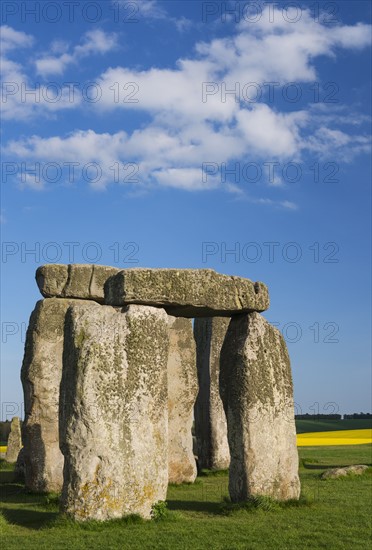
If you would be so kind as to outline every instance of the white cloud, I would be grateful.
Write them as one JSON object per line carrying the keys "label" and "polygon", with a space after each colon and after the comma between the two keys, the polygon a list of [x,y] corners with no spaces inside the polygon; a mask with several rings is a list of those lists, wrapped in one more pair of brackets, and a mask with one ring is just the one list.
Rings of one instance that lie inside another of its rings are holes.
{"label": "white cloud", "polygon": [[[163,5],[159,4],[158,0],[135,0],[129,3],[128,0],[112,0],[113,3],[126,10],[126,15],[132,19],[142,19],[146,21],[165,21],[175,25],[178,31],[182,32],[188,29],[192,26],[192,21],[184,17],[177,18],[170,16],[168,12]],[[135,7],[134,11],[133,11],[134,5]]]}
{"label": "white cloud", "polygon": [[6,119],[8,114],[12,117],[17,118],[18,113],[22,110],[22,106],[19,106],[14,100],[14,98],[9,99],[8,102],[4,101],[4,95],[8,90],[19,88],[22,83],[27,81],[27,77],[21,64],[9,59],[6,54],[15,50],[31,47],[34,41],[33,37],[23,32],[18,31],[6,25],[0,27],[0,36],[1,56],[0,60],[2,79],[2,108],[3,118]]}
{"label": "white cloud", "polygon": [[[116,47],[117,41],[117,35],[114,33],[106,33],[100,29],[96,29],[85,33],[81,44],[74,47],[71,54],[65,52],[58,56],[53,56],[47,55],[36,60],[35,62],[37,73],[44,77],[51,75],[61,75],[66,69],[68,65],[76,63],[83,58],[89,55],[96,54],[104,54]],[[63,47],[63,45],[54,42],[52,45],[52,50],[56,51],[56,47]],[[63,48],[66,49],[66,44]]]}
{"label": "white cloud", "polygon": [[[26,169],[30,165],[33,169],[35,161],[40,163],[39,173],[46,175],[46,168],[49,163],[55,163],[62,172],[58,184],[68,183],[70,174],[72,178],[71,183],[77,183],[88,179],[83,177],[84,173],[89,175],[88,167],[91,162],[97,164],[101,172],[97,181],[92,181],[91,186],[96,189],[104,189],[109,182],[115,180],[115,173],[111,166],[125,156],[125,145],[127,137],[124,131],[112,135],[107,133],[98,134],[92,130],[74,132],[64,138],[57,136],[44,139],[38,136],[16,141],[10,141],[4,149],[8,158],[15,159],[19,158],[28,163]],[[33,175],[20,170],[18,174],[19,181],[26,186],[39,190],[48,185],[48,177],[40,178]],[[74,167],[71,163],[75,163]]]}
{"label": "white cloud", "polygon": [[[70,93],[68,87],[62,86],[60,90],[60,96],[57,102],[49,100],[50,95],[43,86],[33,87],[31,80],[27,74],[25,69],[21,64],[10,59],[8,55],[16,50],[28,48],[34,43],[34,38],[26,33],[17,31],[7,26],[0,27],[1,35],[1,46],[2,50],[1,65],[1,83],[2,89],[1,106],[2,116],[4,120],[13,119],[19,119],[24,120],[29,118],[38,113],[51,113],[57,110],[62,110],[68,108],[76,108],[81,101],[77,97],[75,103],[70,101]],[[30,91],[35,90],[34,94]]]}
{"label": "white cloud", "polygon": [[67,65],[74,62],[73,56],[65,53],[58,57],[48,56],[39,59],[35,61],[37,73],[45,77],[49,75],[61,75],[66,70]]}
{"label": "white cloud", "polygon": [[249,202],[254,204],[258,204],[266,206],[271,206],[277,208],[282,208],[286,210],[295,211],[298,209],[298,205],[294,202],[285,200],[283,201],[277,201],[267,198],[259,197],[261,198],[255,198],[245,194],[243,198]]}
{"label": "white cloud", "polygon": [[[13,162],[19,160],[46,164],[51,162],[58,163],[62,169],[75,162],[73,183],[89,183],[94,189],[103,189],[115,183],[139,188],[157,185],[195,191],[220,188],[233,193],[237,193],[237,186],[226,178],[222,177],[224,171],[233,169],[238,158],[238,165],[259,159],[263,162],[288,161],[298,160],[300,151],[306,151],[325,158],[329,154],[334,160],[338,155],[346,160],[359,153],[368,151],[368,138],[361,136],[350,136],[340,131],[321,127],[308,137],[300,137],[300,128],[306,121],[306,115],[277,113],[262,104],[249,111],[245,110],[238,113],[238,122],[233,128],[225,127],[216,129],[206,122],[169,129],[159,126],[149,126],[129,134],[123,131],[114,134],[106,133],[97,134],[94,130],[76,131],[64,137],[57,136],[46,138],[35,136],[25,139],[11,141],[4,149],[5,156]],[[90,163],[96,163],[99,167],[100,177],[93,181],[81,177],[82,170]],[[44,185],[31,176],[22,183],[38,189]],[[263,182],[269,186],[286,187],[280,178],[268,179]],[[135,179],[128,177],[133,172],[128,164],[137,168]],[[283,203],[283,207],[290,208],[290,203]],[[66,168],[63,177],[67,182]]]}
{"label": "white cloud", "polygon": [[67,52],[69,48],[69,44],[68,42],[64,40],[56,39],[51,44],[50,49],[52,53],[57,54],[62,54]]}
{"label": "white cloud", "polygon": [[344,48],[361,49],[371,44],[371,26],[361,23],[357,23],[356,25],[352,26],[339,26],[332,29],[332,35],[334,40],[336,44]]}
{"label": "white cloud", "polygon": [[[264,19],[254,25],[239,24],[236,35],[197,44],[193,57],[179,59],[174,68],[152,68],[140,70],[129,67],[110,67],[97,79],[102,91],[102,100],[94,104],[95,114],[99,111],[136,110],[145,112],[150,120],[130,133],[123,131],[112,134],[89,131],[76,131],[66,136],[43,138],[37,136],[12,142],[6,148],[6,153],[16,158],[37,159],[45,161],[89,163],[96,162],[102,167],[102,178],[90,184],[96,188],[104,188],[115,181],[111,167],[115,163],[138,163],[140,167],[140,185],[157,185],[192,190],[212,189],[221,185],[220,173],[211,174],[205,179],[202,168],[203,163],[232,163],[237,160],[248,162],[257,158],[269,161],[282,160],[298,160],[305,151],[322,156],[347,151],[347,158],[366,150],[368,139],[362,135],[350,135],[336,127],[329,127],[322,117],[333,116],[336,125],[338,116],[334,111],[331,116],[319,109],[315,117],[311,108],[289,113],[281,112],[262,102],[250,103],[239,101],[232,95],[220,96],[223,82],[229,90],[237,83],[255,82],[259,84],[266,82],[307,82],[316,78],[315,58],[320,55],[335,56],[339,47],[357,49],[367,46],[368,26],[360,24],[353,26],[327,26],[315,23],[306,11],[297,24],[286,23],[282,17],[277,17],[275,24],[268,24]],[[53,43],[54,53],[59,51],[59,55],[50,55],[38,60],[38,70],[45,74],[61,71],[76,60],[92,53],[103,53],[115,46],[115,36],[92,30],[69,54],[65,44]],[[162,18],[167,16],[163,8],[153,1],[144,3],[150,18]],[[202,100],[203,83],[210,83],[212,92]],[[225,189],[238,194],[238,188],[232,182],[226,182]],[[21,72],[22,68],[9,61],[8,72]],[[291,201],[282,201],[282,208],[295,209]],[[281,186],[282,180],[276,179],[271,185]],[[53,109],[45,104],[44,109]]]}
{"label": "white cloud", "polygon": [[34,40],[32,36],[25,33],[21,31],[17,31],[14,29],[6,25],[0,26],[0,47],[2,54],[6,53],[8,51],[20,48],[23,48],[32,46]]}
{"label": "white cloud", "polygon": [[[63,84],[56,87],[46,85],[34,84],[26,72],[25,67],[9,58],[16,49],[27,48],[34,43],[34,38],[22,32],[17,31],[5,25],[2,29],[2,52],[9,55],[1,57],[2,75],[2,96],[1,107],[3,119],[15,119],[26,120],[35,115],[43,114],[50,115],[60,110],[73,109],[81,105],[82,101],[81,93],[72,93],[70,86]],[[51,46],[51,52],[59,52],[59,56],[47,55],[34,62],[38,73],[43,76],[52,75],[61,75],[70,64],[76,63],[81,59],[89,55],[98,54],[103,54],[111,50],[116,46],[117,38],[116,34],[109,34],[97,29],[86,33],[80,44],[74,47],[71,54],[66,52],[68,45],[62,41],[54,41]],[[58,94],[55,100],[54,93]]]}
{"label": "white cloud", "polygon": [[215,189],[221,186],[221,182],[217,176],[210,177],[205,181],[201,176],[201,170],[194,168],[170,168],[163,170],[153,171],[152,176],[159,184],[167,187],[171,187],[189,191],[195,191]]}
{"label": "white cloud", "polygon": [[354,127],[366,124],[371,125],[371,116],[357,110],[358,106],[341,104],[317,103],[309,105],[309,116],[313,124],[314,123],[319,122],[320,125],[328,125],[332,124],[352,126]]}
{"label": "white cloud", "polygon": [[371,150],[371,135],[348,134],[338,129],[332,129],[322,126],[317,128],[313,134],[303,139],[304,147],[309,151],[316,154],[323,159],[329,159],[347,162],[351,162],[357,154],[364,153],[370,154]]}
{"label": "white cloud", "polygon": [[[179,120],[194,118],[198,119],[223,121],[232,120],[240,108],[233,95],[223,93],[224,88],[228,90],[236,89],[238,98],[247,104],[244,88],[246,84],[255,84],[262,92],[265,83],[272,82],[282,85],[292,82],[300,83],[314,81],[317,77],[314,61],[317,56],[333,56],[339,47],[356,49],[368,46],[370,27],[366,25],[328,27],[313,21],[309,13],[304,10],[302,19],[295,24],[287,22],[277,14],[275,19],[276,23],[267,23],[268,17],[263,17],[255,25],[242,24],[238,26],[239,31],[233,36],[196,44],[196,56],[178,60],[176,68],[170,69],[151,68],[141,71],[126,67],[110,68],[101,75],[99,82],[103,91],[103,96],[99,106],[105,109],[131,109],[147,111],[154,113],[174,113]],[[139,88],[135,95],[135,101],[128,101],[124,94],[114,100],[113,87],[117,86],[121,90],[129,83],[134,83]],[[209,91],[202,100],[203,89]],[[260,101],[265,101],[264,93]]]}
{"label": "white cloud", "polygon": [[286,201],[281,201],[279,204],[283,207],[290,210],[297,210],[298,208],[298,206],[294,203],[292,201],[284,200]]}
{"label": "white cloud", "polygon": [[[141,0],[140,2],[136,2],[141,13],[146,17],[157,19],[163,19],[167,18],[167,13],[165,9],[158,4],[157,0]],[[125,0],[121,2],[124,3]]]}
{"label": "white cloud", "polygon": [[274,158],[287,158],[292,157],[297,154],[301,146],[301,140],[299,134],[299,125],[306,121],[307,117],[306,112],[299,112],[287,114],[277,113],[264,104],[257,104],[250,110],[245,109],[240,111],[237,115],[238,128],[240,129],[248,147],[252,148],[264,155],[268,155]]}

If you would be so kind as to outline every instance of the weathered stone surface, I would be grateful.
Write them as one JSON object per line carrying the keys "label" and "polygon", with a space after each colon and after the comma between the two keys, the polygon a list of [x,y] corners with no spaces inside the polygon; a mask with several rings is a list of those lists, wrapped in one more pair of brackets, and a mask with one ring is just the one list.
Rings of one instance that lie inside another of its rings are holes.
{"label": "weathered stone surface", "polygon": [[244,501],[253,495],[268,495],[278,500],[297,499],[301,490],[298,474],[298,458],[294,417],[293,392],[289,357],[284,339],[278,330],[272,327],[258,312],[234,317],[230,323],[221,353],[220,374],[220,391],[227,417],[228,435],[231,457],[229,480],[229,490],[231,499],[235,502]]}
{"label": "weathered stone surface", "polygon": [[269,306],[269,297],[267,288],[264,284],[259,282],[255,283],[249,280],[234,276],[222,275],[210,269],[158,269],[133,268],[123,270],[108,280],[105,286],[105,303],[114,306],[120,306],[133,303],[150,305],[164,308],[170,315],[185,317],[204,317],[216,315],[229,317],[234,314],[253,311],[265,311]]}
{"label": "weathered stone surface", "polygon": [[108,278],[121,271],[117,268],[93,264],[71,264],[67,265],[61,264],[48,264],[38,268],[36,272],[36,280],[41,294],[45,297],[57,297],[94,300],[103,303],[104,299],[104,285]]}
{"label": "weathered stone surface", "polygon": [[340,477],[345,477],[351,474],[354,475],[362,475],[369,467],[366,465],[354,465],[341,468],[335,468],[326,470],[321,476],[321,479],[336,479]]}
{"label": "weathered stone surface", "polygon": [[18,455],[22,447],[21,424],[19,417],[13,417],[11,424],[11,430],[8,437],[6,456],[6,461],[11,463],[15,463],[17,461]]}
{"label": "weathered stone surface", "polygon": [[68,276],[69,266],[62,264],[50,264],[41,266],[36,270],[36,274],[35,276],[38,287],[41,293],[45,298],[54,297],[59,297],[63,296],[63,291],[68,281]]}
{"label": "weathered stone surface", "polygon": [[78,301],[55,298],[51,298],[38,301],[31,315],[26,338],[25,350],[21,373],[24,395],[25,417],[22,430],[24,443],[25,479],[26,487],[33,492],[58,491],[62,488],[63,476],[63,456],[59,450],[58,424],[59,389],[62,371],[63,338],[65,315],[68,308],[72,303]]}
{"label": "weathered stone surface", "polygon": [[193,336],[192,320],[183,318],[168,317],[169,329],[169,350],[167,371],[168,375],[168,429],[169,483],[193,482],[197,474],[196,464],[193,452],[192,428],[194,403],[198,392],[196,365],[196,355],[195,342]]}
{"label": "weathered stone surface", "polygon": [[143,306],[130,306],[126,311],[85,301],[83,305],[70,307],[66,317],[65,342],[60,408],[60,435],[61,449],[65,457],[62,510],[79,521],[90,519],[105,520],[130,514],[137,514],[149,519],[153,503],[166,498],[168,479],[168,427],[167,400],[168,320],[165,310]]}
{"label": "weathered stone surface", "polygon": [[227,428],[226,417],[219,391],[220,355],[222,346],[230,320],[224,317],[215,317],[213,318],[203,318],[195,319],[194,326],[194,332],[196,344],[198,378],[199,382],[199,391],[195,406],[195,433],[197,441],[198,468],[204,468],[220,470],[228,468],[230,461],[230,455],[227,437]]}

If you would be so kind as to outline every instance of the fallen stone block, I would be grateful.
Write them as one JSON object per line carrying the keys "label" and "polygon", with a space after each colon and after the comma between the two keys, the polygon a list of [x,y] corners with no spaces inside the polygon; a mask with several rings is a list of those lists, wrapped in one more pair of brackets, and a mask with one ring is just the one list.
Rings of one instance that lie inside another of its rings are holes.
{"label": "fallen stone block", "polygon": [[341,477],[345,477],[349,475],[362,475],[369,467],[366,465],[353,465],[345,467],[329,469],[322,473],[321,479],[325,480],[326,479],[336,479]]}

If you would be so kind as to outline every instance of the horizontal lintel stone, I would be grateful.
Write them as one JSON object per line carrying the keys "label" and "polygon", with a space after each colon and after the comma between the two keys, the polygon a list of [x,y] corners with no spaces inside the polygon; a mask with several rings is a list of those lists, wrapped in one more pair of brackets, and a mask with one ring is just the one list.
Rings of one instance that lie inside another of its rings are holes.
{"label": "horizontal lintel stone", "polygon": [[38,268],[36,272],[36,281],[42,295],[46,298],[55,297],[94,300],[101,303],[104,303],[104,285],[108,278],[121,271],[120,269],[112,267],[93,264],[48,264]]}
{"label": "horizontal lintel stone", "polygon": [[240,277],[220,274],[210,269],[165,269],[131,268],[120,271],[108,279],[105,288],[105,303],[112,306],[123,306],[131,304],[143,304],[164,308],[169,315],[185,317],[231,316],[236,314],[256,311],[261,312],[267,310],[269,306],[269,293],[265,284]]}

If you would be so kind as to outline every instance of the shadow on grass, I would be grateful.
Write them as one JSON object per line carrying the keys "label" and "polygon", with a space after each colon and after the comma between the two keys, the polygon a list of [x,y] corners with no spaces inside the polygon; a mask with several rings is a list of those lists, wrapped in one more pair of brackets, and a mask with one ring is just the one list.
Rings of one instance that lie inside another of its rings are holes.
{"label": "shadow on grass", "polygon": [[171,499],[167,501],[169,510],[174,511],[181,511],[200,512],[207,513],[215,515],[221,515],[221,502],[198,501],[186,500],[177,500]]}
{"label": "shadow on grass", "polygon": [[49,521],[44,523],[43,528],[46,529],[56,528],[65,530],[86,531],[100,532],[105,530],[120,529],[124,526],[142,524],[146,523],[146,520],[135,514],[130,515],[120,518],[103,521],[93,520],[77,521],[67,516],[66,514],[60,513],[55,516]]}
{"label": "shadow on grass", "polygon": [[229,469],[221,470],[201,469],[198,473],[198,477],[228,477],[229,473]]}
{"label": "shadow on grass", "polygon": [[38,495],[33,495],[26,492],[24,485],[16,483],[8,482],[10,483],[2,483],[0,486],[0,502],[5,503],[16,503],[29,502],[35,500],[36,503]]}
{"label": "shadow on grass", "polygon": [[5,471],[9,472],[13,472],[15,468],[15,463],[9,463],[5,460],[4,459],[0,459],[0,472],[4,472]]}
{"label": "shadow on grass", "polygon": [[[17,476],[14,471],[10,471],[2,470],[0,472],[0,484],[9,483],[11,483],[17,480]],[[1,487],[0,490],[1,492]]]}
{"label": "shadow on grass", "polygon": [[9,524],[17,525],[23,527],[35,530],[39,530],[46,526],[58,517],[58,512],[48,512],[35,510],[23,509],[6,509],[2,508],[1,511],[4,517]]}
{"label": "shadow on grass", "polygon": [[295,499],[291,499],[286,501],[278,501],[266,495],[256,495],[258,496],[253,496],[245,502],[233,503],[227,498],[224,503],[220,504],[220,514],[227,515],[231,515],[235,513],[247,512],[250,513],[259,511],[268,512],[279,512],[288,508],[311,507],[313,504],[313,498],[303,495],[301,495],[299,500]]}

